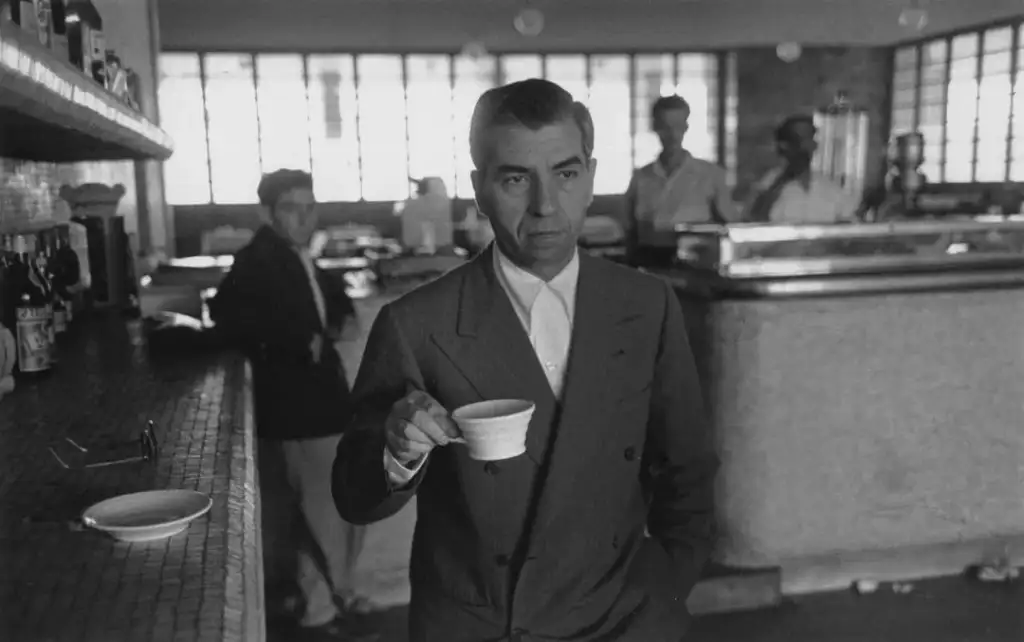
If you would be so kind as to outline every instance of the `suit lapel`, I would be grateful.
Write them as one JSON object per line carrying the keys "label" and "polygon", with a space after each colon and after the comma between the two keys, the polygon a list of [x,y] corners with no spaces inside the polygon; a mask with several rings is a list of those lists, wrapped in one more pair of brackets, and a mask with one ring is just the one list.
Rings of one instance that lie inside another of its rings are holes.
{"label": "suit lapel", "polygon": [[260,230],[271,264],[277,268],[274,273],[278,274],[283,303],[290,300],[295,302],[294,308],[301,316],[301,322],[322,331],[323,329],[308,275],[297,253],[269,227],[265,227]]}
{"label": "suit lapel", "polygon": [[538,465],[544,461],[550,435],[556,415],[556,401],[529,339],[494,271],[493,246],[476,258],[466,271],[461,290],[455,332],[433,335],[433,340],[471,385],[482,400],[509,398],[527,399],[534,402],[536,406],[527,437],[527,453]]}

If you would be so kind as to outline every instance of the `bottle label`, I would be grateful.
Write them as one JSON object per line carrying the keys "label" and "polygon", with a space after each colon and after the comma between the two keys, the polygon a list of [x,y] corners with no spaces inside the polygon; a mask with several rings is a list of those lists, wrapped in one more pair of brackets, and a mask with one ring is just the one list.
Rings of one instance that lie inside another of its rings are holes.
{"label": "bottle label", "polygon": [[18,349],[18,364],[21,371],[26,373],[44,371],[51,368],[51,343],[49,337],[49,330],[50,318],[47,313],[46,307],[18,307],[16,311],[16,326]]}
{"label": "bottle label", "polygon": [[91,49],[90,54],[93,62],[101,62],[105,64],[105,58],[106,54],[105,49],[105,42],[103,33],[98,30],[90,29],[90,43]]}
{"label": "bottle label", "polygon": [[35,0],[35,9],[37,25],[37,32],[40,43],[49,49],[52,45],[51,38],[52,33],[51,24],[51,4],[50,0]]}

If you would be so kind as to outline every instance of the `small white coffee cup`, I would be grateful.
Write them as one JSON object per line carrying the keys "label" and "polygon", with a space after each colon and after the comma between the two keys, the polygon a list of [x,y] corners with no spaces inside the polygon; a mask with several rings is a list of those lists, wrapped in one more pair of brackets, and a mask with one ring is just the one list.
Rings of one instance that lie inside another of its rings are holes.
{"label": "small white coffee cup", "polygon": [[526,438],[531,418],[535,410],[535,403],[525,400],[504,399],[484,401],[463,406],[452,412],[452,418],[462,433],[462,439],[456,441],[466,444],[472,459],[482,461],[495,461],[513,458],[526,452]]}

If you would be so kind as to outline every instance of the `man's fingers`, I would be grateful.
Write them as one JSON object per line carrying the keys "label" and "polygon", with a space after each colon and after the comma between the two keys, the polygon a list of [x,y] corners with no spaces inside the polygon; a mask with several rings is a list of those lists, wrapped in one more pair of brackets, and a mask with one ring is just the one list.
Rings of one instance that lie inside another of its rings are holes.
{"label": "man's fingers", "polygon": [[421,391],[415,391],[408,396],[411,406],[417,410],[425,413],[432,421],[433,426],[437,429],[434,434],[424,430],[436,438],[439,444],[445,444],[452,439],[458,438],[462,435],[446,408],[428,394]]}
{"label": "man's fingers", "polygon": [[400,437],[405,440],[414,443],[418,443],[430,446],[435,445],[435,442],[428,433],[411,420],[400,420],[401,424]]}

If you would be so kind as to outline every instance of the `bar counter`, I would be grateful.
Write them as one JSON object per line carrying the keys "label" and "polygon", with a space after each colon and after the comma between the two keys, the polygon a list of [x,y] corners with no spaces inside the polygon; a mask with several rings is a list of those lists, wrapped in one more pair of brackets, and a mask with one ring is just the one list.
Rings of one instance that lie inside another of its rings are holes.
{"label": "bar counter", "polygon": [[[62,349],[52,375],[42,381],[22,383],[0,402],[0,640],[7,642],[75,641],[90,642],[139,642],[169,640],[193,642],[260,642],[265,638],[261,552],[249,381],[245,361],[231,354],[202,354],[155,361],[147,356],[136,322],[109,315],[82,321]],[[123,543],[80,525],[80,512],[95,502],[125,493],[176,488],[196,490],[213,498],[212,509],[177,536],[149,543]],[[153,420],[160,450],[156,461],[85,470],[63,469],[47,448],[68,438],[91,450],[135,441],[148,420]]]}
{"label": "bar counter", "polygon": [[1024,401],[1024,221],[989,225],[970,223],[834,228],[754,229],[708,232],[703,247],[694,234],[679,245],[681,254],[694,257],[690,264],[657,272],[674,285],[686,312],[723,463],[716,494],[721,534],[715,561],[732,567],[781,567],[784,593],[843,588],[858,579],[898,580],[960,573],[965,567],[1004,558],[1019,565],[1024,561],[1024,432],[1020,431]]}

